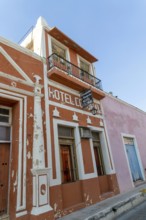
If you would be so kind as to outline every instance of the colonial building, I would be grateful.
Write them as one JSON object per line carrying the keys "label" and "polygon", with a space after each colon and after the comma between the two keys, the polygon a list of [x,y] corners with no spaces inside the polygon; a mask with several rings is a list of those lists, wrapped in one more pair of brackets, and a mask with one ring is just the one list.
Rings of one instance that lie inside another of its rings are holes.
{"label": "colonial building", "polygon": [[[57,27],[50,28],[44,19],[40,17],[35,27],[19,46],[0,37],[0,135],[0,218],[14,220],[52,220],[68,214],[78,209],[88,206],[105,199],[132,188],[137,180],[145,180],[144,168],[146,167],[144,159],[146,152],[144,148],[145,144],[144,131],[146,127],[146,118],[144,113],[117,99],[106,94],[102,89],[101,80],[96,77],[95,70],[93,63],[97,61],[95,57],[63,33]],[[133,158],[138,163],[134,168]],[[130,159],[132,156],[132,163]]]}
{"label": "colonial building", "polygon": [[[26,40],[28,49],[25,49],[0,37],[0,130],[0,191],[1,195],[0,200],[0,218],[13,220],[18,219],[53,219],[69,213],[75,210],[114,195],[119,192],[108,139],[104,125],[104,121],[100,104],[100,100],[104,98],[105,94],[101,89],[101,81],[95,77],[95,73],[92,63],[96,61],[96,58],[82,48],[56,28],[50,29],[41,18],[39,19],[36,27]],[[36,55],[37,52],[41,57]]]}

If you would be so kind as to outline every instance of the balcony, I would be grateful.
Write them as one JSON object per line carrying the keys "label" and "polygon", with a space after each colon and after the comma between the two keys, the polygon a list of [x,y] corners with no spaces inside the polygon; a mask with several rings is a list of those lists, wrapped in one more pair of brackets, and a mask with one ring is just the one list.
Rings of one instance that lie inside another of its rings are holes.
{"label": "balcony", "polygon": [[83,90],[92,88],[92,92],[98,94],[94,97],[100,99],[101,99],[105,96],[103,92],[102,91],[102,87],[101,80],[97,78],[85,71],[81,69],[75,65],[64,59],[55,53],[48,57],[48,77],[71,88],[75,89],[81,92]]}

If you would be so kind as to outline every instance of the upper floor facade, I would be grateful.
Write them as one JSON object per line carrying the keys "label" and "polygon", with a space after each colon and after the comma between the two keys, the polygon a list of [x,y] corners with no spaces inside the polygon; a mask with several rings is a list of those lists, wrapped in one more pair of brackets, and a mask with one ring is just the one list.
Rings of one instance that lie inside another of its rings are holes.
{"label": "upper floor facade", "polygon": [[38,20],[36,25],[23,41],[21,44],[21,46],[28,48],[42,57],[46,60],[47,65],[47,69],[48,79],[52,80],[58,83],[60,83],[70,88],[81,92],[88,89],[91,89],[94,98],[100,100],[105,96],[102,91],[102,87],[101,80],[96,77],[95,69],[93,63],[98,60],[91,54],[67,36],[56,27],[51,28],[41,16]]}

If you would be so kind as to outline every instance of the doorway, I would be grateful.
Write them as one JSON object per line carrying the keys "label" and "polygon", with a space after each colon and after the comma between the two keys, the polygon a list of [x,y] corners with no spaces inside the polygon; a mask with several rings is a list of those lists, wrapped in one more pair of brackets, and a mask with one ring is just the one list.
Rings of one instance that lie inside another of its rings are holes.
{"label": "doorway", "polygon": [[60,145],[61,154],[62,170],[62,182],[65,183],[74,181],[73,165],[71,150],[71,146],[69,145]]}
{"label": "doorway", "polygon": [[9,174],[9,165],[10,149],[10,144],[8,143],[0,143],[0,216],[7,213],[8,197],[8,190]]}
{"label": "doorway", "polygon": [[129,165],[133,181],[134,182],[141,180],[143,180],[142,173],[140,167],[140,166],[137,155],[134,142],[133,138],[124,138],[124,141],[126,149]]}
{"label": "doorway", "polygon": [[10,155],[10,137],[11,125],[10,127],[11,121],[11,108],[3,106],[0,106],[0,216],[1,216],[8,213],[8,201],[9,183],[9,169],[10,163],[9,165]]}
{"label": "doorway", "polygon": [[98,176],[102,176],[106,174],[105,171],[103,156],[102,148],[100,138],[100,133],[98,132],[92,132],[93,147],[95,159],[97,171]]}

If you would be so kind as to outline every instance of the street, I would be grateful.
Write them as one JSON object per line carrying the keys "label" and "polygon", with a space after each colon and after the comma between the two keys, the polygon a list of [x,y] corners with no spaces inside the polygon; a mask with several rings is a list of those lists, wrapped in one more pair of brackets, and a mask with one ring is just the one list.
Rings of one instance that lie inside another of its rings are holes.
{"label": "street", "polygon": [[146,201],[144,202],[136,207],[135,207],[131,210],[124,214],[119,217],[116,218],[116,220],[146,220]]}

